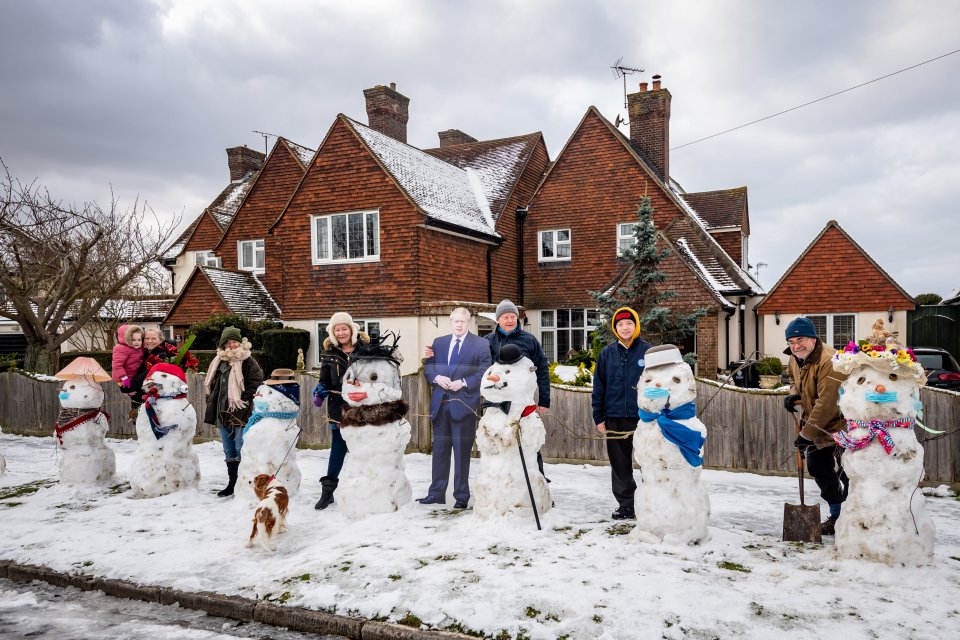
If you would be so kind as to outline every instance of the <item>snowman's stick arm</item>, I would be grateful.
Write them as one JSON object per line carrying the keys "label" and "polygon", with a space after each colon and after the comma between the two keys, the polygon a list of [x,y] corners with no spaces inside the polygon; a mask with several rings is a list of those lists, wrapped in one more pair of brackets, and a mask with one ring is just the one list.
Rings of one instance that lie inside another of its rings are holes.
{"label": "snowman's stick arm", "polygon": [[524,455],[523,453],[519,422],[517,422],[517,427],[516,431],[519,454],[526,483],[537,527],[538,530],[542,530],[537,507],[534,496]]}

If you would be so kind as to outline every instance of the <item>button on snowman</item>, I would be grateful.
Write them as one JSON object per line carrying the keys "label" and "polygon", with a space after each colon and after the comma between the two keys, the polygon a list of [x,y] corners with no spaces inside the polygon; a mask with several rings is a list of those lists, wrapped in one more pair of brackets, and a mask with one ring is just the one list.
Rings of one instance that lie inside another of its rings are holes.
{"label": "button on snowman", "polygon": [[244,429],[242,455],[238,473],[239,478],[236,489],[238,495],[252,503],[257,501],[253,486],[253,479],[259,474],[274,475],[290,496],[296,495],[301,481],[301,472],[297,463],[296,444],[300,431],[297,421],[300,404],[300,388],[291,369],[277,369],[272,372],[270,379],[259,387],[253,399],[254,411]]}
{"label": "button on snowman", "polygon": [[894,565],[916,565],[931,562],[936,530],[925,508],[925,499],[917,487],[924,474],[924,451],[917,439],[914,427],[922,414],[919,389],[927,382],[923,369],[909,349],[905,349],[893,338],[879,340],[874,337],[860,344],[851,343],[833,357],[834,370],[849,374],[840,388],[839,407],[847,424],[847,430],[833,435],[836,442],[845,449],[841,462],[849,479],[848,495],[836,525],[835,542],[837,555],[843,558],[864,559]]}
{"label": "button on snowman", "polygon": [[708,538],[707,522],[710,514],[709,497],[701,479],[702,449],[706,436],[706,428],[695,414],[696,382],[690,367],[683,361],[679,349],[671,344],[649,348],[645,355],[645,368],[638,385],[638,405],[640,409],[640,420],[633,438],[634,459],[640,467],[641,481],[638,485],[635,497],[636,526],[631,535],[645,543],[698,544]]}
{"label": "button on snowman", "polygon": [[[550,510],[553,502],[545,479],[536,466],[537,453],[545,442],[545,428],[535,406],[534,395],[537,389],[536,367],[515,345],[505,345],[501,350],[497,362],[488,368],[481,380],[481,394],[484,400],[476,440],[481,456],[476,482],[471,484],[475,517],[483,519],[517,513],[530,513],[531,501],[524,473],[524,461],[539,514]],[[519,443],[522,443],[523,461],[521,461]]]}
{"label": "button on snowman", "polygon": [[187,386],[183,370],[175,365],[163,363],[152,366],[143,384],[146,400],[139,412],[136,424],[138,446],[128,476],[135,496],[151,498],[198,486],[200,477],[198,457],[191,447],[197,424],[196,412],[187,400]]}
{"label": "button on snowman", "polygon": [[106,445],[105,436],[109,429],[108,416],[101,410],[104,400],[104,393],[99,383],[112,379],[96,361],[88,357],[75,358],[66,368],[57,373],[56,377],[65,381],[59,394],[61,409],[53,431],[62,454],[59,458],[59,470],[61,482],[72,484],[90,484],[105,485],[113,482],[116,467],[114,452]]}
{"label": "button on snowman", "polygon": [[[389,333],[383,336],[371,336],[369,344],[358,343],[352,362],[344,374],[341,393],[348,406],[342,412],[340,432],[349,450],[340,478],[337,500],[338,510],[353,519],[371,514],[392,512],[411,501],[412,489],[405,473],[403,454],[411,436],[411,425],[404,417],[408,406],[402,401],[397,344],[398,336]],[[392,335],[392,344],[385,343]]]}

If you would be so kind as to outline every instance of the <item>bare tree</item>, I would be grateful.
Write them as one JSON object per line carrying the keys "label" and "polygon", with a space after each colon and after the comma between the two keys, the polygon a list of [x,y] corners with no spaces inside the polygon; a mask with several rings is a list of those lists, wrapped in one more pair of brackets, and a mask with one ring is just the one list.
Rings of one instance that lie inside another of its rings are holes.
{"label": "bare tree", "polygon": [[159,260],[179,221],[178,217],[163,224],[147,205],[135,201],[129,209],[120,210],[113,194],[108,208],[103,208],[95,202],[65,206],[35,181],[27,184],[13,177],[0,159],[3,172],[0,184],[0,316],[16,321],[21,327],[28,344],[25,362],[25,369],[47,373],[56,372],[60,345],[78,332],[94,318],[108,301],[121,296],[149,264]]}

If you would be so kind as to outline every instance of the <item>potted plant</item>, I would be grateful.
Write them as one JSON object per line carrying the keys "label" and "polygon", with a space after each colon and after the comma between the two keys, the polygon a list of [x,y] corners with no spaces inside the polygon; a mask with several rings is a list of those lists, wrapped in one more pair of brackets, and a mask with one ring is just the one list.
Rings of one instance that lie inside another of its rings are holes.
{"label": "potted plant", "polygon": [[780,359],[775,356],[768,356],[759,360],[756,367],[760,379],[759,383],[761,388],[766,389],[773,389],[779,387],[783,370],[783,365]]}

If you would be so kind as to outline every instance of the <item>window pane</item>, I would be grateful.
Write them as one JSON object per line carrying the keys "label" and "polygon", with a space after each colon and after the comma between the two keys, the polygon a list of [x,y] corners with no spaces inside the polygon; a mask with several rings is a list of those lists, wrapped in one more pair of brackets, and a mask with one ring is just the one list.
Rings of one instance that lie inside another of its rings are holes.
{"label": "window pane", "polygon": [[561,244],[557,244],[557,257],[563,258],[567,258],[571,257],[571,246],[569,242]]}
{"label": "window pane", "polygon": [[258,249],[263,250],[264,248],[264,240],[260,239],[262,240],[256,240],[255,243],[255,247]]}
{"label": "window pane", "polygon": [[263,241],[258,241],[259,246],[255,253],[255,261],[256,263],[255,268],[259,270],[263,270],[265,266],[264,260],[265,256],[265,253],[263,245]]}
{"label": "window pane", "polygon": [[833,344],[831,345],[841,349],[850,342],[855,340],[854,315],[837,315],[833,317]]}
{"label": "window pane", "polygon": [[546,311],[541,311],[541,327],[554,327],[554,313],[552,310],[548,311],[544,310]]}
{"label": "window pane", "polygon": [[541,331],[541,342],[546,356],[548,360],[553,361],[557,360],[554,349],[554,331]]}
{"label": "window pane", "polygon": [[632,238],[634,231],[634,223],[619,224],[619,235],[624,236],[628,236]]}
{"label": "window pane", "polygon": [[818,337],[821,337],[821,339],[827,335],[826,320],[827,320],[826,316],[820,315],[814,316],[806,316],[813,324]]}
{"label": "window pane", "polygon": [[585,310],[581,309],[574,309],[570,311],[571,317],[571,327],[583,327],[584,325]]}
{"label": "window pane", "polygon": [[360,213],[355,213],[348,216],[349,225],[348,234],[349,259],[364,258],[364,241],[363,224],[364,214]]}
{"label": "window pane", "polygon": [[316,256],[318,260],[330,260],[329,243],[329,217],[316,218]]}
{"label": "window pane", "polygon": [[559,329],[557,332],[557,360],[561,361],[566,359],[571,346],[570,341],[570,334],[569,330],[564,331]]}
{"label": "window pane", "polygon": [[618,248],[620,255],[626,250],[633,246],[633,238],[628,238],[626,239],[621,239],[618,244]]}
{"label": "window pane", "polygon": [[557,233],[557,242],[568,242],[570,239],[570,230],[559,230],[555,233]]}
{"label": "window pane", "polygon": [[599,314],[598,310],[592,309],[587,310],[587,315],[586,322],[588,327],[596,327],[599,322]]}
{"label": "window pane", "polygon": [[584,336],[584,331],[581,329],[576,329],[571,332],[571,347],[579,351],[585,349]]}
{"label": "window pane", "polygon": [[207,257],[206,252],[195,252],[195,264],[203,266],[207,266],[206,263]]}
{"label": "window pane", "polygon": [[243,242],[241,245],[242,258],[241,256],[241,267],[246,268],[250,268],[253,264],[253,243],[249,242]]}
{"label": "window pane", "polygon": [[553,231],[546,231],[541,233],[541,253],[542,257],[547,258],[554,257],[553,242]]}
{"label": "window pane", "polygon": [[566,309],[561,309],[556,311],[557,317],[557,327],[566,328],[570,326],[569,317],[570,311]]}
{"label": "window pane", "polygon": [[325,339],[329,337],[327,333],[327,328],[328,322],[319,322],[317,326],[318,326],[318,340],[317,344],[322,346]]}
{"label": "window pane", "polygon": [[331,216],[330,220],[332,228],[332,259],[337,260],[347,259],[347,221],[345,215]]}
{"label": "window pane", "polygon": [[366,216],[366,254],[369,256],[375,256],[379,255],[379,238],[378,217],[378,213],[368,213]]}
{"label": "window pane", "polygon": [[366,327],[366,331],[369,335],[380,334],[380,321],[367,321],[363,323]]}

